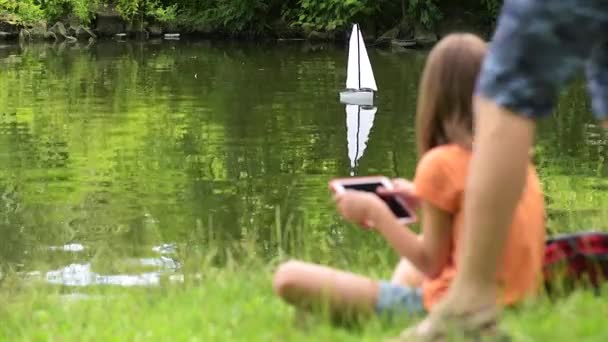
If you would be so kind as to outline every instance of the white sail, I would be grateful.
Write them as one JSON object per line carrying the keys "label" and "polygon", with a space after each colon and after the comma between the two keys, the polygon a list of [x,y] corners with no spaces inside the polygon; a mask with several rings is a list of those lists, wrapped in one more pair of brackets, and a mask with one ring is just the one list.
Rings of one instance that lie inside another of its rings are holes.
{"label": "white sail", "polygon": [[358,25],[354,24],[352,30],[349,42],[349,48],[348,59],[347,72],[346,89],[360,89],[359,82],[359,54]]}
{"label": "white sail", "polygon": [[348,89],[353,89],[357,90],[365,88],[377,91],[377,87],[369,58],[363,38],[358,24],[354,23],[349,42],[349,48],[346,87]]}
{"label": "white sail", "polygon": [[347,139],[348,151],[351,167],[352,169],[356,166],[358,161],[363,155],[365,151],[377,109],[376,107],[363,107],[356,105],[346,105],[347,120]]}
{"label": "white sail", "polygon": [[360,66],[360,89],[371,89],[377,91],[377,87],[370,61],[368,56],[366,47],[361,33],[359,29],[359,34]]}

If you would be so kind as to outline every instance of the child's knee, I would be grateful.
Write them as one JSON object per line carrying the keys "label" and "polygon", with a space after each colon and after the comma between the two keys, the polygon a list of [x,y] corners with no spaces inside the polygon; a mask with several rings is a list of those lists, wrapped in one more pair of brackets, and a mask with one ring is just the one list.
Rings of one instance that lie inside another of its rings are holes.
{"label": "child's knee", "polygon": [[291,260],[280,264],[275,273],[273,279],[273,288],[275,293],[281,297],[285,297],[289,295],[297,285],[297,280],[301,263],[297,261]]}

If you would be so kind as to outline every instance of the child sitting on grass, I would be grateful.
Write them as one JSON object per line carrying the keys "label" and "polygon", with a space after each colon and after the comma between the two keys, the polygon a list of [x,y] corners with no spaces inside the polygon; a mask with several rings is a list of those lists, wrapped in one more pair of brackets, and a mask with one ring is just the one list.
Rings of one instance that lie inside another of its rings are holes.
{"label": "child sitting on grass", "polygon": [[[472,147],[473,127],[472,100],[475,84],[486,49],[486,44],[476,36],[469,34],[451,34],[443,39],[432,49],[426,63],[420,84],[416,123],[416,135],[419,159],[413,184],[402,180],[394,180],[395,190],[390,191],[409,200],[415,199],[419,204],[422,215],[421,232],[419,236],[400,223],[381,199],[374,193],[349,191],[334,196],[338,210],[345,219],[358,224],[369,223],[401,257],[391,281],[381,281],[323,266],[297,261],[289,261],[279,266],[274,277],[274,291],[287,302],[301,308],[310,309],[316,304],[327,303],[333,315],[381,313],[424,313],[443,297],[457,272],[463,222],[463,197]],[[500,269],[495,273],[502,292],[497,300],[504,305],[515,304],[536,293],[540,286],[545,234],[543,196],[535,168],[529,164],[527,182],[518,204],[510,230]],[[472,312],[465,320],[487,320],[487,329],[494,329],[496,312]],[[389,195],[387,189],[378,189],[381,195]]]}

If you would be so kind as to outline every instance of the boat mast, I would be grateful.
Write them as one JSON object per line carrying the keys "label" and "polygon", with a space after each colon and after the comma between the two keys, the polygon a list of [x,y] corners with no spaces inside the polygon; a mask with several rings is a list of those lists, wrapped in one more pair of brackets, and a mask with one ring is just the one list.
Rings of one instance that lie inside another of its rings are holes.
{"label": "boat mast", "polygon": [[359,45],[360,39],[360,35],[359,25],[357,24],[355,24],[357,29],[357,58],[358,78],[358,88],[360,91],[361,87],[361,77],[360,58],[360,43]]}
{"label": "boat mast", "polygon": [[359,140],[360,136],[361,116],[361,106],[357,105],[357,126],[356,145],[355,163],[354,167],[357,168],[358,164],[359,152]]}

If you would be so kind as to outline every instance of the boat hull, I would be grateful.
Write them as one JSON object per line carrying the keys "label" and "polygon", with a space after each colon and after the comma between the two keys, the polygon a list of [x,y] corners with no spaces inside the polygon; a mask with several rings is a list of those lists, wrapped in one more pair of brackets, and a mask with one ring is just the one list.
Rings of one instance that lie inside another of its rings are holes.
{"label": "boat hull", "polygon": [[370,90],[349,90],[340,92],[340,102],[346,104],[361,105],[366,106],[364,105],[372,106],[374,102],[374,92]]}

